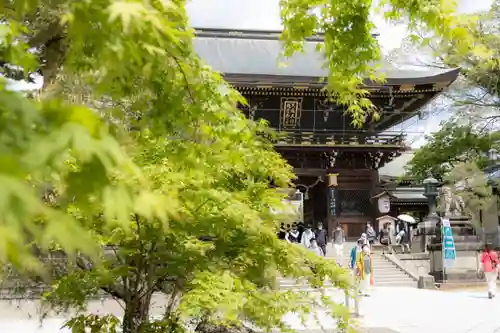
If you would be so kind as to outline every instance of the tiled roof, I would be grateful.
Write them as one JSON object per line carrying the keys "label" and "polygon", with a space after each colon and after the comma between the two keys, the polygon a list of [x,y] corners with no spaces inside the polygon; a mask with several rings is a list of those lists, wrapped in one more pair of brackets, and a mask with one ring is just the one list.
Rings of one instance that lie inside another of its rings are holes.
{"label": "tiled roof", "polygon": [[[305,52],[296,54],[288,59],[281,59],[287,66],[280,66],[280,56],[282,52],[282,44],[279,38],[279,32],[239,31],[204,29],[199,29],[194,40],[194,49],[203,60],[215,70],[225,74],[256,75],[300,77],[313,77],[320,78],[328,75],[328,70],[325,66],[325,59],[322,54],[315,50],[322,42],[320,37],[305,43]],[[384,73],[387,81],[406,81],[410,80],[419,84],[430,84],[440,81],[454,81],[458,74],[458,69],[445,70],[439,69],[431,69],[420,71],[411,71],[397,69],[388,63],[383,61],[380,71]],[[400,84],[405,82],[396,82],[392,84]]]}

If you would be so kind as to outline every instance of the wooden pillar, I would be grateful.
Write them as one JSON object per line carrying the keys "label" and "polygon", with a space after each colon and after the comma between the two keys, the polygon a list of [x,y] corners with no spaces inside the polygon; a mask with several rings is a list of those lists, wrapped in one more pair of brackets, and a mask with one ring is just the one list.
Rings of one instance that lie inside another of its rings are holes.
{"label": "wooden pillar", "polygon": [[[372,197],[380,192],[379,179],[379,177],[378,170],[374,169],[372,169],[370,173],[371,189],[371,195]],[[372,203],[370,211],[370,219],[374,228],[377,228],[374,230],[379,230],[379,224],[378,226],[379,221],[376,219],[379,217],[378,204],[377,202],[372,200]]]}
{"label": "wooden pillar", "polygon": [[329,173],[327,176],[327,199],[328,215],[327,213],[328,219],[328,231],[331,238],[333,231],[336,227],[337,207],[337,185],[338,187],[337,179],[338,173]]}

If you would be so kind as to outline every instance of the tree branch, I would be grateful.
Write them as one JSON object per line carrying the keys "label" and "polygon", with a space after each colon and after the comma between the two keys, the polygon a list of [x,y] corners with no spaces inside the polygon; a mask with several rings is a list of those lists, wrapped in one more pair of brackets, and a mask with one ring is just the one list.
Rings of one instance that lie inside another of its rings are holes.
{"label": "tree branch", "polygon": [[[120,291],[115,285],[109,284],[107,285],[100,285],[99,287],[104,291],[110,295],[115,299],[124,301],[125,299],[125,295],[124,291]],[[81,270],[90,271],[93,269],[93,265],[80,256],[79,255],[76,259],[76,261],[77,267],[81,269]]]}

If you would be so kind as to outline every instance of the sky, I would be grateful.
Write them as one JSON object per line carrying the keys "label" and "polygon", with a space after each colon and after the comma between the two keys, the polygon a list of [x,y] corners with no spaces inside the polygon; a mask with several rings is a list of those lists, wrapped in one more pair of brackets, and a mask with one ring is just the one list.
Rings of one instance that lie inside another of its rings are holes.
{"label": "sky", "polygon": [[[217,28],[265,30],[280,30],[279,0],[192,0],[188,5],[188,11],[191,21],[191,25],[198,28]],[[451,114],[444,112],[438,112],[426,119],[418,120],[412,120],[408,123],[402,124],[400,129],[408,132],[409,141],[413,150],[425,143],[425,135],[438,130],[440,122],[448,118]],[[405,26],[388,24],[380,17],[373,14],[373,20],[377,27],[376,31],[379,35],[379,39],[383,52],[387,53],[399,47],[407,34]],[[460,13],[468,13],[486,10],[491,6],[492,0],[458,0]],[[381,173],[398,175],[411,157],[411,151],[399,158],[381,171]],[[28,89],[34,86],[16,82],[11,85],[13,89]]]}
{"label": "sky", "polygon": [[[194,27],[213,28],[247,29],[262,30],[279,30],[281,27],[279,13],[279,0],[254,0],[250,1],[244,0],[192,0],[188,5],[188,12],[191,19],[191,23]],[[404,25],[396,26],[388,24],[379,16],[374,15],[373,20],[377,27],[377,32],[380,33],[379,39],[384,50],[387,51],[399,47],[406,34],[406,30]],[[459,0],[459,12],[472,12],[486,10],[490,7],[492,0]]]}

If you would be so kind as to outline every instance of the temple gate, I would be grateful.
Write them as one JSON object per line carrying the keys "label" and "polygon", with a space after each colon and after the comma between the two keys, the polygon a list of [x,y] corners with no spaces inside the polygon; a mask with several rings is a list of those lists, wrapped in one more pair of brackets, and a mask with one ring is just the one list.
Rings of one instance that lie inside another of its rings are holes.
{"label": "temple gate", "polygon": [[[380,216],[375,202],[371,198],[380,192],[378,169],[398,156],[407,148],[404,132],[394,130],[394,126],[418,115],[419,110],[457,78],[459,70],[401,71],[387,64],[381,66],[387,80],[382,84],[365,80],[365,87],[370,93],[369,97],[379,112],[381,119],[375,120],[368,114],[363,128],[352,127],[352,119],[343,106],[327,101],[322,78],[327,76],[322,55],[314,50],[322,40],[321,34],[305,43],[305,52],[286,60],[287,67],[279,66],[281,47],[279,39],[280,32],[264,31],[236,31],[209,29],[199,29],[194,40],[194,49],[206,63],[222,73],[227,81],[235,87],[248,100],[248,105],[240,107],[247,117],[254,119],[264,119],[283,136],[275,144],[275,148],[295,168],[297,189],[304,193],[304,220],[308,223],[324,222],[330,232],[340,222],[345,228],[349,237],[358,237],[363,230],[366,222],[376,223],[376,218]],[[335,174],[335,184],[330,182]]]}

